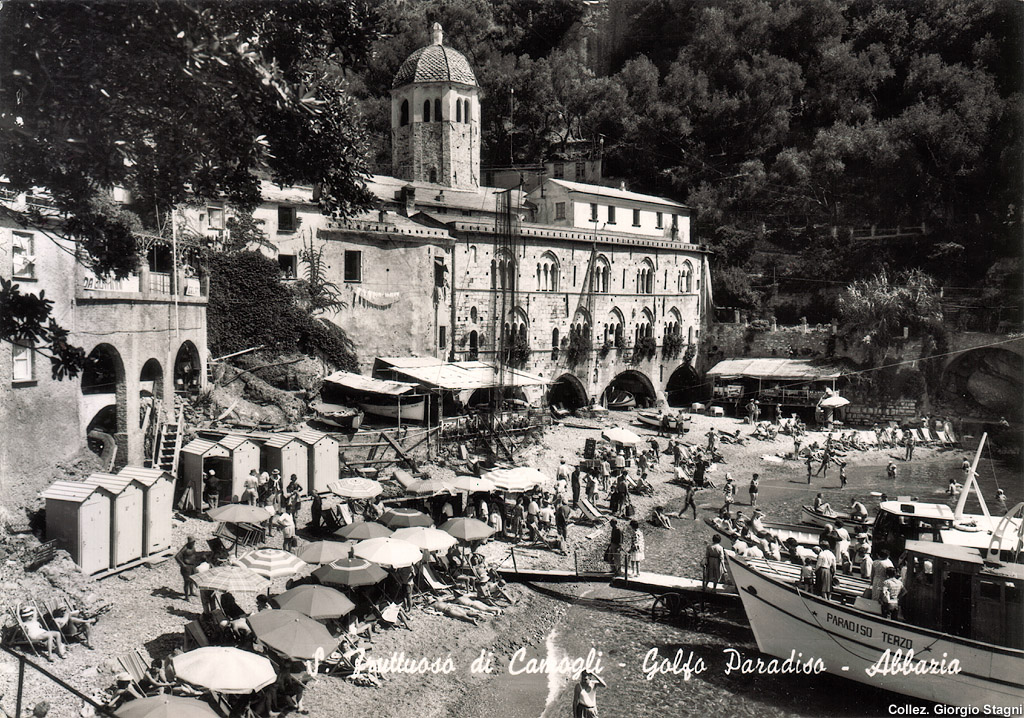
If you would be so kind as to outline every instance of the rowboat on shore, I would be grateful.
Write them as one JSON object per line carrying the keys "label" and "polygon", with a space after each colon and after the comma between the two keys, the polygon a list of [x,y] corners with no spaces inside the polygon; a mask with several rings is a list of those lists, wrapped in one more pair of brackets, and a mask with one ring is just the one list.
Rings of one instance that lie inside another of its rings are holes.
{"label": "rowboat on shore", "polygon": [[627,410],[636,407],[636,400],[633,394],[627,391],[620,390],[609,396],[607,402],[608,409],[617,410]]}
{"label": "rowboat on shore", "polygon": [[357,430],[362,422],[364,414],[358,409],[344,405],[327,402],[318,402],[311,407],[315,413],[314,420],[320,423],[336,427],[345,430]]}
{"label": "rowboat on shore", "polygon": [[390,418],[399,418],[406,420],[423,421],[425,413],[426,402],[424,397],[408,398],[402,401],[400,397],[394,397],[383,395],[378,395],[371,398],[358,402],[359,407],[368,414]]}
{"label": "rowboat on shore", "polygon": [[854,521],[849,512],[835,511],[827,513],[816,510],[810,506],[804,505],[802,508],[802,513],[801,518],[805,524],[822,527],[823,528],[829,525],[835,524],[836,520],[841,520],[845,525],[857,528],[860,530],[870,526],[874,523],[874,519],[870,517],[862,520]]}
{"label": "rowboat on shore", "polygon": [[[785,545],[788,539],[793,538],[798,545],[809,547],[819,546],[821,531],[803,524],[791,524],[776,522],[762,522],[767,532],[777,537],[780,543]],[[738,534],[726,527],[723,521],[715,517],[705,517],[704,521],[711,529],[722,536],[722,543],[725,548],[731,548]]]}
{"label": "rowboat on shore", "polygon": [[[654,428],[661,429],[663,414],[657,412],[639,411],[637,414],[637,420],[643,424]],[[678,431],[682,433],[689,431],[685,424],[690,420],[688,416],[681,416],[670,414],[669,413],[667,427],[671,431]]]}

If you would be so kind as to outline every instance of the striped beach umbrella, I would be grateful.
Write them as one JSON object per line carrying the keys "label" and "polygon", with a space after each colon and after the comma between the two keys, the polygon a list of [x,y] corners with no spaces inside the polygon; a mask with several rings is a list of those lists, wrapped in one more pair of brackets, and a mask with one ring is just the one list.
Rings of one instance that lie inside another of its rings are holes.
{"label": "striped beach umbrella", "polygon": [[384,512],[380,519],[380,522],[393,529],[420,526],[432,526],[433,522],[428,515],[418,510],[406,508],[391,508]]}
{"label": "striped beach umbrella", "polygon": [[344,498],[353,499],[367,499],[375,497],[382,493],[383,487],[379,482],[368,479],[356,477],[351,477],[328,483],[328,488],[335,494]]}
{"label": "striped beach umbrella", "polygon": [[191,698],[184,698],[166,694],[128,701],[113,714],[119,718],[219,718],[220,714],[214,711],[207,703]]}
{"label": "striped beach umbrella", "polygon": [[407,493],[414,496],[421,496],[425,497],[434,496],[440,494],[448,494],[452,493],[453,489],[452,485],[439,479],[414,480],[406,489]]}
{"label": "striped beach umbrella", "polygon": [[202,589],[220,592],[243,593],[259,592],[269,587],[270,583],[267,579],[244,566],[228,565],[210,569],[193,575],[192,579],[197,586]]}
{"label": "striped beach umbrella", "polygon": [[251,551],[240,558],[239,563],[265,578],[271,579],[292,576],[308,565],[292,553],[280,549],[264,548]]}
{"label": "striped beach umbrella", "polygon": [[451,482],[451,486],[456,490],[470,493],[481,492],[494,492],[497,488],[493,482],[486,478],[467,475],[458,476]]}
{"label": "striped beach umbrella", "polygon": [[361,558],[352,557],[335,561],[316,570],[312,574],[321,584],[354,587],[376,585],[387,577],[387,572],[378,565],[372,562]]}

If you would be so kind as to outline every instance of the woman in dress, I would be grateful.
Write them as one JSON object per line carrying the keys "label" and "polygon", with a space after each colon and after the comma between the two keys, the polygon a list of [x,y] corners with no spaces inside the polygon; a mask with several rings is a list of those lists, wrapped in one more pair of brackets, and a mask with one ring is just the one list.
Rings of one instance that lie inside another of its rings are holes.
{"label": "woman in dress", "polygon": [[704,578],[703,587],[705,587],[710,583],[712,586],[712,590],[717,590],[718,583],[722,582],[723,573],[725,562],[725,552],[721,544],[721,536],[717,533],[713,535],[711,544],[707,546],[704,567]]}
{"label": "woman in dress", "polygon": [[630,524],[632,531],[632,539],[629,557],[630,565],[627,575],[638,576],[640,571],[640,563],[645,559],[645,538],[638,521],[632,520]]}
{"label": "woman in dress", "polygon": [[581,673],[580,680],[575,689],[573,700],[573,718],[598,718],[598,713],[596,695],[596,688],[598,683],[603,686],[608,685],[598,676],[592,672],[586,670]]}

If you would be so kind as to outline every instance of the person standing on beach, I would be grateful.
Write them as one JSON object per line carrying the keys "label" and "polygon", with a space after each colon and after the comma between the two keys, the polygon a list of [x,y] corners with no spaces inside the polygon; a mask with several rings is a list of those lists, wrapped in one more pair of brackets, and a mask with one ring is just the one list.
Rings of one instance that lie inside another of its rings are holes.
{"label": "person standing on beach", "polygon": [[581,492],[581,468],[577,465],[572,472],[570,481],[572,494],[572,507],[576,508],[578,504]]}
{"label": "person standing on beach", "polygon": [[1001,488],[998,488],[995,496],[998,507],[1000,512],[1005,515],[1008,510],[1006,500],[1006,496],[1004,492]]}
{"label": "person standing on beach", "polygon": [[194,536],[189,536],[185,544],[178,552],[175,556],[175,560],[179,566],[180,571],[183,581],[183,596],[186,601],[195,593],[195,586],[192,577],[196,572],[196,568],[201,561],[196,549],[196,540]]}
{"label": "person standing on beach", "polygon": [[756,506],[759,490],[759,474],[754,473],[751,480],[748,488],[748,492],[750,497],[750,506]]}
{"label": "person standing on beach", "polygon": [[713,591],[717,591],[718,583],[722,582],[723,573],[725,562],[725,551],[721,545],[721,538],[720,534],[716,533],[712,536],[712,542],[706,547],[706,551],[704,565],[704,574],[702,590],[706,589],[707,585],[711,583]]}
{"label": "person standing on beach", "polygon": [[847,484],[846,467],[846,461],[839,461],[839,471],[840,487],[841,489],[845,488]]}
{"label": "person standing on beach", "polygon": [[807,484],[810,485],[812,477],[813,469],[813,457],[809,452],[806,458],[807,478]]}
{"label": "person standing on beach", "polygon": [[604,560],[611,565],[613,575],[617,575],[621,567],[622,547],[623,534],[616,520],[612,519],[610,523],[611,532],[608,546],[604,556]]}
{"label": "person standing on beach", "polygon": [[632,530],[632,537],[629,555],[629,567],[627,571],[627,575],[639,576],[640,570],[640,564],[645,558],[645,538],[639,523],[637,520],[633,520],[629,523]]}
{"label": "person standing on beach", "polygon": [[683,506],[678,513],[678,517],[682,518],[684,513],[687,508],[692,508],[693,514],[693,520],[697,519],[695,500],[695,487],[693,483],[688,483],[686,486],[686,492]]}
{"label": "person standing on beach", "polygon": [[579,682],[575,688],[573,700],[573,718],[599,718],[596,695],[596,688],[598,683],[603,686],[608,686],[601,678],[591,671],[583,670]]}
{"label": "person standing on beach", "polygon": [[905,461],[912,461],[914,448],[916,442],[912,431],[907,430],[904,437],[905,443]]}
{"label": "person standing on beach", "polygon": [[736,487],[731,475],[727,474],[726,482],[723,488],[724,502],[724,510],[730,512],[732,503],[735,501]]}

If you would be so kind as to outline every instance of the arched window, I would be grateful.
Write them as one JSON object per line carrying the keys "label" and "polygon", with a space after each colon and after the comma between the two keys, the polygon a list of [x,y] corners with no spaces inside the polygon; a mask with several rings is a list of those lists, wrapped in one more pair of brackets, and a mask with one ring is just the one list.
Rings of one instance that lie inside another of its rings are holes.
{"label": "arched window", "polygon": [[473,360],[477,359],[479,354],[479,336],[477,330],[472,330],[469,335],[469,343],[470,359]]}
{"label": "arched window", "polygon": [[431,167],[429,171],[429,183],[437,183],[437,172],[436,168]]}
{"label": "arched window", "polygon": [[609,261],[603,256],[598,256],[596,260],[594,275],[592,282],[592,291],[599,293],[606,293],[610,290],[608,284],[610,276]]}
{"label": "arched window", "polygon": [[692,293],[692,265],[688,262],[686,262],[680,271],[678,292],[682,293]]}
{"label": "arched window", "polygon": [[434,122],[441,122],[442,120],[441,100],[439,98],[434,100]]}
{"label": "arched window", "polygon": [[400,110],[400,125],[404,126],[409,124],[409,104],[408,100],[403,100]]}
{"label": "arched window", "polygon": [[464,106],[463,117],[465,122],[469,123],[471,119],[470,112],[470,102],[468,99],[464,101]]}
{"label": "arched window", "polygon": [[425,100],[423,107],[423,122],[431,122],[431,105],[430,100]]}
{"label": "arched window", "polygon": [[654,282],[655,270],[653,264],[650,259],[646,258],[642,261],[638,274],[637,293],[646,294],[652,294],[654,290]]}
{"label": "arched window", "polygon": [[462,103],[460,100],[456,100],[456,122],[462,122]]}
{"label": "arched window", "polygon": [[558,258],[550,251],[543,254],[540,263],[542,278],[539,288],[543,291],[558,291],[559,285],[560,268]]}
{"label": "arched window", "polygon": [[475,264],[477,261],[477,246],[469,246],[470,263]]}
{"label": "arched window", "polygon": [[478,320],[478,311],[475,306],[470,309],[470,321],[475,324]]}
{"label": "arched window", "polygon": [[608,330],[609,338],[615,347],[623,347],[623,334],[624,318],[620,310],[613,308],[609,315],[608,322]]}
{"label": "arched window", "polygon": [[559,345],[559,332],[558,328],[553,328],[552,333],[552,346],[551,359],[558,359]]}

